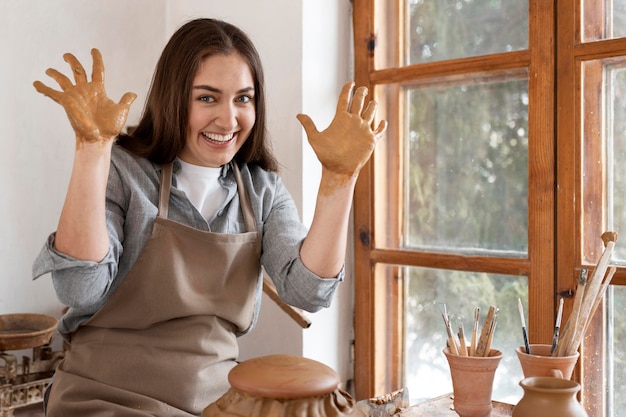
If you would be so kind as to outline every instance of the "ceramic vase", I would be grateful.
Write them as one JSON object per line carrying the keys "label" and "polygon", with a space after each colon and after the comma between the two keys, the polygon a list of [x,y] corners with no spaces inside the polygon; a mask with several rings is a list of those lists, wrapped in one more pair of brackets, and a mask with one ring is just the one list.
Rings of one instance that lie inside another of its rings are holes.
{"label": "ceramic vase", "polygon": [[576,395],[580,389],[580,385],[574,381],[559,378],[549,377],[530,377],[522,380],[520,384],[524,391],[523,396],[513,410],[512,417],[588,417],[586,411],[578,401]]}
{"label": "ceramic vase", "polygon": [[443,351],[449,363],[454,395],[453,403],[455,411],[460,417],[490,417],[492,408],[492,391],[495,372],[499,363],[502,358],[502,352],[492,348],[488,357],[463,356],[451,354],[447,347]]}

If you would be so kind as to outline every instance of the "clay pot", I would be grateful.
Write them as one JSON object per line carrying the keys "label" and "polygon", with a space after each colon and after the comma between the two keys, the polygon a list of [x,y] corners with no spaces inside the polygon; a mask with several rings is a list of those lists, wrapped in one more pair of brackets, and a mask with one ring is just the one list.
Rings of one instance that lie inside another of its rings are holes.
{"label": "clay pot", "polygon": [[502,358],[502,352],[492,349],[487,357],[476,357],[453,355],[447,347],[443,351],[449,363],[454,395],[453,405],[457,414],[462,417],[490,417],[492,408],[492,401],[491,397],[495,372],[499,363]]}
{"label": "clay pot", "polygon": [[583,407],[576,399],[576,395],[580,389],[580,385],[577,382],[559,378],[549,377],[531,377],[521,380],[520,385],[524,391],[523,396],[513,410],[512,417],[588,417],[588,415]]}
{"label": "clay pot", "polygon": [[579,356],[578,352],[570,356],[550,356],[551,345],[545,344],[530,344],[530,354],[526,354],[524,346],[519,346],[515,350],[521,365],[523,373],[525,378],[536,376],[543,376],[570,379]]}

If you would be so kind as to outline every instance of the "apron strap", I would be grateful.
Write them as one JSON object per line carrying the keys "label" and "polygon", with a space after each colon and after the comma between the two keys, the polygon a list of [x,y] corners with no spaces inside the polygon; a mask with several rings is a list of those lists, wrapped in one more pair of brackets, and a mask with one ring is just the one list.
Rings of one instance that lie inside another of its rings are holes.
{"label": "apron strap", "polygon": [[173,163],[168,163],[170,164],[163,165],[161,171],[161,180],[159,194],[159,201],[157,217],[159,217],[167,219],[168,215],[169,205],[169,201],[171,184],[173,165]]}
{"label": "apron strap", "polygon": [[257,227],[249,196],[247,191],[243,184],[241,174],[237,164],[234,160],[232,163],[234,173],[238,188],[239,193],[239,197],[241,201],[241,206],[247,230],[249,232],[258,231]]}

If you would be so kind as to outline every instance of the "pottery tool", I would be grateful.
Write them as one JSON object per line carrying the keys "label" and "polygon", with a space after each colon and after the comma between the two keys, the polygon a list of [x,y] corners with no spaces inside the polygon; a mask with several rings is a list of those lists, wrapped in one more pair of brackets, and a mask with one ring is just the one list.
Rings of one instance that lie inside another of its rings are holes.
{"label": "pottery tool", "polygon": [[497,318],[499,311],[498,307],[496,309],[490,327],[488,335],[487,345],[486,346],[484,355],[485,357],[489,356],[493,339],[494,336],[497,323]]}
{"label": "pottery tool", "polygon": [[[557,350],[556,356],[569,356],[575,353],[578,349],[589,323],[593,319],[592,314],[594,307],[598,305],[603,295],[603,289],[608,285],[608,281],[603,287],[603,283],[614,248],[617,237],[617,232],[604,232],[601,237],[605,247],[601,256],[590,277],[586,282],[583,296],[577,311],[572,311],[571,318],[576,321],[567,328],[568,332]],[[613,274],[610,271],[608,279],[612,278]]]}
{"label": "pottery tool", "polygon": [[460,348],[459,350],[460,356],[468,356],[468,351],[465,338],[464,331],[463,323],[459,321],[458,326],[458,335],[460,343]]}
{"label": "pottery tool", "polygon": [[[450,322],[449,317],[445,311],[442,315],[446,329],[448,337],[448,345],[451,353],[455,355],[459,355],[459,352],[455,339],[451,326]],[[445,304],[444,307],[445,309]]]}
{"label": "pottery tool", "polygon": [[472,331],[470,349],[469,356],[475,356],[476,347],[477,341],[477,336],[479,323],[480,309],[479,307],[475,307],[474,312],[473,330]]}
{"label": "pottery tool", "polygon": [[525,319],[523,307],[522,303],[520,298],[518,298],[518,306],[521,322],[522,332],[523,334],[524,346],[527,354],[530,354],[530,348],[528,336]]}
{"label": "pottery tool", "polygon": [[561,356],[562,354],[568,347],[567,345],[571,339],[573,330],[580,319],[580,307],[584,296],[588,275],[588,268],[582,268],[579,275],[572,312],[561,333],[561,338],[564,342],[560,343],[554,356]]}
{"label": "pottery tool", "polygon": [[475,356],[485,356],[490,353],[486,350],[490,336],[490,332],[493,330],[492,325],[493,320],[496,313],[496,307],[490,306],[488,313],[482,328],[480,338],[479,338],[475,354]]}
{"label": "pottery tool", "polygon": [[263,290],[270,298],[274,302],[297,323],[304,329],[311,327],[311,321],[306,317],[302,311],[292,306],[287,304],[281,300],[275,287],[268,276],[264,274],[263,285]]}
{"label": "pottery tool", "polygon": [[559,332],[561,323],[563,307],[563,303],[564,303],[563,297],[561,297],[559,301],[559,305],[557,315],[555,326],[552,343],[551,348],[550,355],[553,356],[556,350],[557,345],[559,336]]}

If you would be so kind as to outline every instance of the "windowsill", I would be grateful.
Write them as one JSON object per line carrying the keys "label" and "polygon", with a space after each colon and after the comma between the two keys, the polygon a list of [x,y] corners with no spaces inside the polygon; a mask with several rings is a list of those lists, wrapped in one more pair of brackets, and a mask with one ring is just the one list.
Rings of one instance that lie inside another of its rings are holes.
{"label": "windowsill", "polygon": [[[414,405],[401,412],[400,417],[458,417],[458,415],[453,409],[453,405],[452,394],[447,394]],[[491,417],[511,417],[514,405],[493,401],[493,407]]]}

